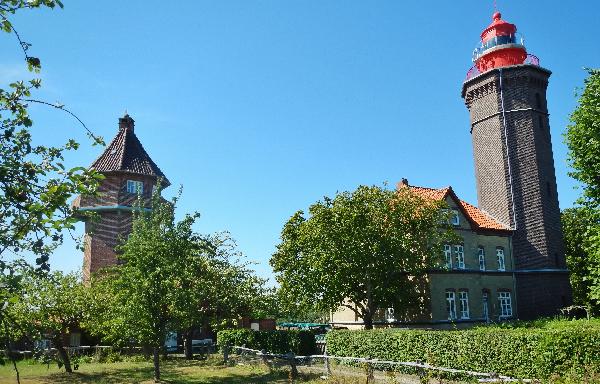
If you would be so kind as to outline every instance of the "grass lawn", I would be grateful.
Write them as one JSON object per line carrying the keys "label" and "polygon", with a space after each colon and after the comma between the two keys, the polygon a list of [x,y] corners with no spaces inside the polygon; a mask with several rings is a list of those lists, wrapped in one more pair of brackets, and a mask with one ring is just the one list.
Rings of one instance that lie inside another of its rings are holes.
{"label": "grass lawn", "polygon": [[[18,364],[22,384],[87,383],[109,384],[120,383],[153,383],[153,367],[151,361],[137,362],[93,363],[84,363],[72,374],[68,374],[58,368],[55,364],[51,364],[49,369],[44,365],[27,361]],[[200,361],[169,360],[161,362],[161,377],[164,383],[176,384],[199,383],[215,384],[278,383],[282,384],[287,383],[287,372],[281,371],[270,373],[260,366],[252,366],[248,365],[227,367]],[[0,383],[16,383],[16,377],[12,365],[0,366]],[[298,382],[305,383],[326,383],[316,375],[304,377]]]}

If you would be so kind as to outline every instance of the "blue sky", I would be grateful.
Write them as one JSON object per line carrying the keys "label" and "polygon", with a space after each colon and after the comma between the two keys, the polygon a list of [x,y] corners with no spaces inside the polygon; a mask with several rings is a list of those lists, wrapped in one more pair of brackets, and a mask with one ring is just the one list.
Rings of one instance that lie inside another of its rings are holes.
{"label": "blue sky", "polygon": [[[459,93],[481,30],[491,22],[493,1],[402,2],[398,1],[182,1],[177,3],[142,1],[65,1],[65,10],[24,12],[13,19],[24,40],[32,43],[31,53],[42,58],[44,89],[35,96],[50,101],[60,101],[78,115],[94,132],[109,141],[117,132],[117,119],[126,108],[136,122],[136,133],[146,148],[174,185],[164,193],[171,196],[180,184],[185,188],[178,212],[201,211],[202,217],[197,228],[200,232],[230,231],[242,252],[257,263],[259,275],[271,276],[268,260],[277,243],[282,225],[297,210],[306,208],[321,197],[364,184],[394,184],[405,176],[411,184],[438,187],[451,185],[464,200],[477,203],[468,114]],[[526,39],[527,50],[540,58],[542,66],[553,71],[548,91],[548,102],[561,208],[570,207],[578,195],[574,181],[567,176],[566,151],[562,136],[576,102],[573,91],[584,83],[585,67],[598,67],[600,62],[596,28],[598,18],[593,1],[499,1],[498,5],[504,19],[515,24]],[[72,136],[84,144],[81,150],[67,158],[68,165],[89,165],[102,151],[89,145],[82,128],[66,114],[38,106],[32,108],[35,139],[47,144],[58,144]],[[28,77],[16,41],[4,34],[0,40],[0,84]],[[82,256],[68,241],[51,258],[53,269],[74,270],[81,268]]]}

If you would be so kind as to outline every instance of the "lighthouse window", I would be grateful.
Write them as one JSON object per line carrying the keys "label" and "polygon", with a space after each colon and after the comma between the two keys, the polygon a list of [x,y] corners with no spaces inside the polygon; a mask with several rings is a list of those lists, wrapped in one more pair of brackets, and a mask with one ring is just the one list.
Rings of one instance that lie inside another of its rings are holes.
{"label": "lighthouse window", "polygon": [[131,180],[127,180],[127,192],[133,194],[143,193],[143,182],[139,181]]}
{"label": "lighthouse window", "polygon": [[542,116],[538,116],[538,121],[539,127],[542,131],[544,127],[543,120]]}
{"label": "lighthouse window", "polygon": [[539,93],[536,93],[535,95],[536,101],[536,105],[537,109],[542,109],[541,98]]}
{"label": "lighthouse window", "polygon": [[551,196],[551,187],[550,182],[546,182],[546,187],[548,196]]}

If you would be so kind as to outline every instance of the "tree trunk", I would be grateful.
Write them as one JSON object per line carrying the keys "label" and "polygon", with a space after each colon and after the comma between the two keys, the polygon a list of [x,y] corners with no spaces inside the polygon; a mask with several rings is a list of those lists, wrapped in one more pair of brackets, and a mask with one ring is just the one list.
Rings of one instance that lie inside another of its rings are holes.
{"label": "tree trunk", "polygon": [[374,308],[372,294],[372,284],[370,280],[367,283],[367,293],[366,291],[367,301],[365,307],[366,307],[364,313],[363,319],[365,326],[365,330],[369,330],[373,329],[373,320]]}
{"label": "tree trunk", "polygon": [[60,358],[64,366],[67,373],[72,373],[72,369],[69,356],[67,350],[65,349],[62,337],[62,334],[59,334],[58,336],[54,338],[54,342]]}
{"label": "tree trunk", "polygon": [[159,382],[160,380],[160,352],[160,347],[158,346],[154,346],[153,351],[154,374],[154,378],[155,382]]}
{"label": "tree trunk", "polygon": [[184,333],[184,350],[185,358],[189,360],[193,358],[192,343],[192,328],[188,328]]}
{"label": "tree trunk", "polygon": [[367,311],[367,313],[366,311],[363,318],[365,329],[366,330],[372,330],[373,328],[373,317],[371,312]]}

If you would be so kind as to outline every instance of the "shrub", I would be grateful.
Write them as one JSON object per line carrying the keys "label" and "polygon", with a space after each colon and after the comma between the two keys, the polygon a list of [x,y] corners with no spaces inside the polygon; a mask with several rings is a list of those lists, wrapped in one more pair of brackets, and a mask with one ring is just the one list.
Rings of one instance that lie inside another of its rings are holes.
{"label": "shrub", "polygon": [[519,328],[481,327],[468,330],[439,331],[423,330],[334,331],[327,334],[327,350],[330,355],[341,356],[367,357],[398,361],[425,361],[435,366],[484,372],[492,372],[520,378],[546,378],[552,375],[568,372],[581,373],[592,370],[596,372],[600,370],[600,327],[574,323],[571,327]]}
{"label": "shrub", "polygon": [[316,353],[316,343],[314,334],[308,331],[298,330],[255,331],[247,329],[235,329],[231,330],[224,330],[217,333],[217,343],[221,346],[225,345],[234,346],[241,346],[245,345],[248,348],[260,350],[266,350],[267,352],[284,354],[290,351],[297,355],[308,355]]}

